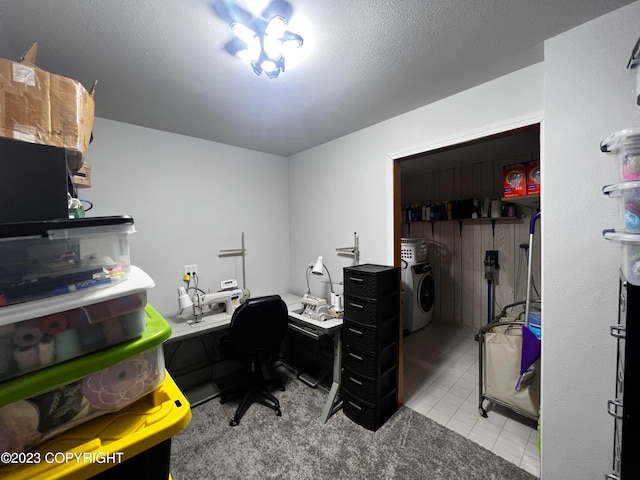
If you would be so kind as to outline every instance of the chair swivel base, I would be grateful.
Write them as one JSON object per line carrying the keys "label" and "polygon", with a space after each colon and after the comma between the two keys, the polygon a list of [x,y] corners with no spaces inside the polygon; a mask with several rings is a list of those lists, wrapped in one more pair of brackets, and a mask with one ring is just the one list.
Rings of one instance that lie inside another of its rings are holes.
{"label": "chair swivel base", "polygon": [[[237,426],[249,407],[254,403],[259,403],[275,411],[277,416],[282,416],[279,402],[277,398],[268,392],[252,390],[245,395],[230,422],[230,426]],[[221,403],[225,403],[226,399],[221,397]]]}

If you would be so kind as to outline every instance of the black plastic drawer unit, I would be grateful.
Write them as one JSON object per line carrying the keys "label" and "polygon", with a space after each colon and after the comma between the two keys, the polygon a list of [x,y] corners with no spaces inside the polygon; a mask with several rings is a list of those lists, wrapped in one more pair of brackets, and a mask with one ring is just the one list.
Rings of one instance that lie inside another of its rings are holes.
{"label": "black plastic drawer unit", "polygon": [[398,409],[399,314],[401,285],[400,280],[400,269],[396,267],[370,264],[344,268],[344,299],[345,303],[343,333],[343,350],[342,354],[344,371],[342,380],[343,410],[346,416],[356,423],[375,432]]}

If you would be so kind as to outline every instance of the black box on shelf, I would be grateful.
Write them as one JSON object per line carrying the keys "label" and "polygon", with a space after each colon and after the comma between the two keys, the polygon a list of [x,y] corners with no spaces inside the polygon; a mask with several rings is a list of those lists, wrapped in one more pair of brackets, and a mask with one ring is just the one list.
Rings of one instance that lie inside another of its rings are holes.
{"label": "black box on shelf", "polygon": [[27,222],[68,218],[68,206],[67,191],[68,173],[65,152],[63,148],[18,141],[0,137],[0,223]]}

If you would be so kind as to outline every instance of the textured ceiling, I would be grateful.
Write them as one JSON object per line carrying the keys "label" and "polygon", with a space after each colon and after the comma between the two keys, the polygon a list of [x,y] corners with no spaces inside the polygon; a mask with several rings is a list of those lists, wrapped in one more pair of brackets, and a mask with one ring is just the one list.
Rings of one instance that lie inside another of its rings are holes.
{"label": "textured ceiling", "polygon": [[[88,89],[96,79],[96,116],[205,139],[274,154],[288,156],[374,124],[543,60],[543,40],[626,4],[631,0],[290,0],[293,10],[288,29],[304,36],[305,43],[280,77],[272,80],[256,76],[249,67],[222,50],[232,36],[229,27],[217,17],[209,0],[0,0],[0,57],[18,60],[33,41],[39,41],[37,64],[46,70],[81,81]],[[269,2],[264,0],[236,0],[240,6],[258,15]]]}

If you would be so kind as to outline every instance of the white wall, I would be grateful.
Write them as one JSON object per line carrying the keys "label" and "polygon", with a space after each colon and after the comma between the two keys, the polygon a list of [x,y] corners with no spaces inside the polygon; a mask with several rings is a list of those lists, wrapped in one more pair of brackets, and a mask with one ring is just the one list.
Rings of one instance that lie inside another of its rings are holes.
{"label": "white wall", "polygon": [[[342,277],[342,268],[351,264],[350,259],[337,256],[334,248],[351,245],[354,230],[360,236],[361,263],[393,264],[392,159],[477,137],[488,131],[498,132],[508,129],[504,124],[523,119],[540,115],[543,101],[542,80],[543,64],[537,64],[451,97],[290,157],[291,267],[292,288],[295,293],[305,293],[304,274],[306,266],[319,254],[323,255],[334,280]],[[314,278],[311,286],[313,295],[328,294]]]}
{"label": "white wall", "polygon": [[601,478],[611,470],[612,455],[613,419],[606,412],[606,403],[615,393],[616,344],[607,329],[617,321],[617,274],[620,263],[620,251],[602,238],[601,229],[622,226],[617,220],[617,201],[600,194],[602,185],[617,182],[617,164],[599,151],[599,142],[618,129],[640,126],[640,107],[635,105],[635,78],[625,67],[639,33],[640,1],[546,41],[545,46],[544,152],[542,158],[543,192],[542,196],[543,302],[542,475],[546,479],[571,478]]}
{"label": "white wall", "polygon": [[247,287],[253,296],[289,291],[289,197],[287,160],[281,157],[112,121],[96,117],[94,125],[94,139],[89,148],[87,158],[92,167],[92,187],[79,191],[79,196],[94,202],[94,208],[86,215],[95,216],[128,214],[133,217],[137,232],[130,237],[131,261],[149,274],[157,284],[150,292],[149,302],[164,315],[171,315],[177,312],[177,287],[184,285],[181,278],[184,264],[198,264],[201,289],[216,291],[222,279],[235,278],[242,287],[242,265],[240,257],[218,258],[219,249],[241,248],[241,233],[245,233]]}
{"label": "white wall", "polygon": [[[543,62],[291,157],[287,168],[285,159],[199,140],[97,119],[88,159],[93,166],[94,186],[82,196],[96,202],[95,215],[129,213],[134,217],[139,232],[132,237],[132,261],[148,271],[157,283],[150,300],[166,314],[174,312],[183,263],[198,263],[204,286],[214,288],[219,280],[239,275],[239,261],[217,258],[218,249],[238,247],[241,231],[247,232],[247,283],[253,294],[288,290],[305,293],[305,268],[319,255],[323,255],[335,281],[342,279],[342,268],[352,261],[336,255],[335,247],[351,246],[355,230],[360,237],[361,262],[393,263],[392,159],[541,120],[544,109],[542,169],[542,236],[544,320],[543,355],[543,433],[542,478],[552,480],[563,478],[600,478],[610,467],[613,422],[606,413],[606,401],[614,392],[615,344],[608,334],[608,326],[615,322],[617,308],[616,277],[619,254],[601,238],[600,230],[615,223],[616,204],[599,193],[603,184],[615,181],[615,165],[598,152],[599,141],[617,129],[638,124],[640,108],[633,105],[634,82],[624,67],[637,35],[640,1],[547,41]],[[312,294],[327,295],[326,286],[311,278]],[[180,184],[195,181],[192,192],[178,189]]]}

